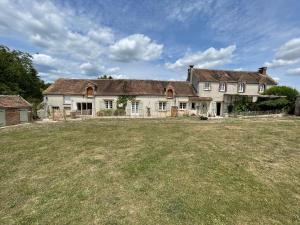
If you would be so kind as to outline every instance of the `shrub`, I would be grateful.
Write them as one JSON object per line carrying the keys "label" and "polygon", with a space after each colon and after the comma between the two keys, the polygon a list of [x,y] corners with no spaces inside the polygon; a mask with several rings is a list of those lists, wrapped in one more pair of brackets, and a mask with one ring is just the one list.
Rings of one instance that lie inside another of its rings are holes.
{"label": "shrub", "polygon": [[101,110],[97,112],[97,116],[112,116],[113,114],[113,110],[111,109],[104,109],[106,110]]}
{"label": "shrub", "polygon": [[275,86],[268,89],[264,92],[264,95],[272,95],[281,96],[285,96],[289,103],[286,105],[287,111],[288,113],[293,114],[294,112],[296,98],[299,94],[299,92],[295,89],[290,87],[284,86]]}
{"label": "shrub", "polygon": [[202,116],[198,117],[201,119],[199,120],[208,120],[208,117],[200,115]]}
{"label": "shrub", "polygon": [[114,117],[115,116],[122,116],[126,115],[126,113],[125,109],[121,108],[119,108],[117,109],[113,112]]}
{"label": "shrub", "polygon": [[257,107],[261,110],[281,110],[289,106],[290,102],[287,99],[283,98],[279,98],[277,99],[273,99],[265,101],[259,102],[257,103]]}

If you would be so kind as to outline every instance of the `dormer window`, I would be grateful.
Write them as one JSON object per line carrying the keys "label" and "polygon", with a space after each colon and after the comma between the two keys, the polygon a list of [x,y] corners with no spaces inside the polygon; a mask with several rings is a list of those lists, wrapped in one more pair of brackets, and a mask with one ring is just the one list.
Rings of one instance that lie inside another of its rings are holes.
{"label": "dormer window", "polygon": [[259,93],[263,93],[265,90],[265,84],[260,84],[259,87]]}
{"label": "dormer window", "polygon": [[245,83],[238,83],[238,92],[240,93],[244,93],[245,91]]}
{"label": "dormer window", "polygon": [[211,90],[211,83],[209,82],[205,82],[204,85],[204,90],[209,91]]}
{"label": "dormer window", "polygon": [[86,90],[86,93],[87,97],[93,97],[94,95],[94,89],[92,87],[88,87]]}
{"label": "dormer window", "polygon": [[225,92],[226,90],[226,83],[225,82],[221,82],[219,86],[219,91],[221,92]]}
{"label": "dormer window", "polygon": [[174,87],[173,89],[172,85],[168,85],[167,88],[164,88],[166,97],[169,98],[173,98],[175,93],[174,92]]}

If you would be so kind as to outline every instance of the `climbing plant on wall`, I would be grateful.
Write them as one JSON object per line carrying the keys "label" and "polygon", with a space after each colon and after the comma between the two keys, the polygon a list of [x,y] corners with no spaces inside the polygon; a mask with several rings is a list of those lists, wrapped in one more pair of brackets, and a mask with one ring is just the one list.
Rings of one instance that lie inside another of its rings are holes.
{"label": "climbing plant on wall", "polygon": [[128,100],[129,101],[131,101],[135,100],[135,96],[131,96],[123,95],[121,96],[119,96],[117,100],[117,108],[121,109],[125,109],[127,105]]}

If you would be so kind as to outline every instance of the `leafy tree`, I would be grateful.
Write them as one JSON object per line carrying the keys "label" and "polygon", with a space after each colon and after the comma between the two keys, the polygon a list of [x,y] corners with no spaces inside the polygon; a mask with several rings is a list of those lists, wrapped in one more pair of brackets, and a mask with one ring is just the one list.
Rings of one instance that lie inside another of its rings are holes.
{"label": "leafy tree", "polygon": [[0,45],[0,94],[16,94],[20,95],[30,102],[40,102],[42,99],[42,91],[50,84],[45,84],[39,77],[37,72],[33,66],[32,61],[32,57],[30,54],[15,50],[10,50],[8,47]]}
{"label": "leafy tree", "polygon": [[109,75],[109,76],[104,74],[104,75],[99,76],[98,79],[113,79],[113,77]]}

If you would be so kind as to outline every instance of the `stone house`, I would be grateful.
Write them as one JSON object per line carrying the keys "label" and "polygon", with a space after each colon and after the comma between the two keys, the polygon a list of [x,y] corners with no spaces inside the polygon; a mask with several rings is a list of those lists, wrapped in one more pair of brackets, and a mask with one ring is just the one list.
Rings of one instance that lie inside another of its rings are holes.
{"label": "stone house", "polygon": [[30,103],[29,103],[19,95],[0,95],[0,126],[6,126],[29,122],[33,119],[31,119],[32,115],[31,113],[32,107]]}
{"label": "stone house", "polygon": [[83,79],[59,79],[44,91],[44,101],[46,108],[46,112],[53,112],[62,110],[68,114],[71,112],[75,112],[80,115],[87,115],[96,116],[99,111],[104,110],[115,110],[122,106],[118,105],[119,96],[129,96],[133,98],[126,105],[125,112],[127,116],[140,117],[159,117],[189,115],[224,116],[228,111],[228,105],[232,104],[236,97],[241,95],[248,96],[251,101],[256,101],[257,98],[265,89],[277,84],[274,80],[266,74],[266,68],[261,68],[256,72],[214,70],[198,69],[191,66],[188,70],[187,81],[136,80],[130,79],[99,79],[95,80]]}

